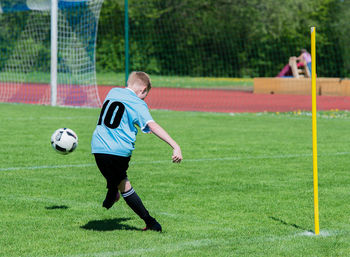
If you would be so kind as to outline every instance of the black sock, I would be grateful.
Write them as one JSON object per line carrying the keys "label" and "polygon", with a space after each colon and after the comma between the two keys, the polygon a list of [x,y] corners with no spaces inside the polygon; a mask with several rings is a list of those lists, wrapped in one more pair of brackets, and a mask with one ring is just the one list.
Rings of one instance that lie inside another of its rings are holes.
{"label": "black sock", "polygon": [[141,200],[132,187],[129,191],[122,193],[122,195],[124,199],[128,205],[140,218],[144,220],[146,224],[149,224],[153,222],[155,220],[149,214],[149,213],[143,204]]}

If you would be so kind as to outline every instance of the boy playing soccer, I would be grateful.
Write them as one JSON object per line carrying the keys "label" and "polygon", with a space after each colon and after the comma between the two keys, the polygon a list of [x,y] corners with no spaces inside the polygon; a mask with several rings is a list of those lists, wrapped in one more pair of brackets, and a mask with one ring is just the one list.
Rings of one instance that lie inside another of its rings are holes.
{"label": "boy playing soccer", "polygon": [[107,194],[102,206],[108,209],[112,207],[115,202],[119,200],[120,196],[119,191],[128,205],[146,224],[145,230],[149,230],[162,231],[161,225],[150,215],[128,180],[127,173],[128,166],[138,131],[135,125],[138,125],[142,132],[147,133],[151,132],[167,143],[173,148],[172,161],[178,164],[182,159],[182,154],[179,145],[170,137],[166,131],[153,120],[150,114],[146,103],[143,101],[151,89],[151,82],[149,76],[143,72],[132,72],[129,77],[127,83],[127,88],[114,88],[110,90],[103,104],[97,125],[92,137],[91,147],[98,167],[100,171],[107,181]]}

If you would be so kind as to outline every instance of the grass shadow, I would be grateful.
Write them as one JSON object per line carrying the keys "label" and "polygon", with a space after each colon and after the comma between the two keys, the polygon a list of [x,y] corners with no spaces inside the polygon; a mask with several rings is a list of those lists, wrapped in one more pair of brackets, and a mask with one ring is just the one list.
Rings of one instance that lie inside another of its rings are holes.
{"label": "grass shadow", "polygon": [[95,220],[90,221],[86,224],[80,227],[81,228],[86,230],[103,231],[123,230],[135,230],[139,231],[143,230],[132,226],[120,223],[122,222],[130,220],[130,218],[115,218],[115,219]]}
{"label": "grass shadow", "polygon": [[271,216],[269,216],[269,218],[275,221],[287,226],[291,226],[297,229],[310,232],[314,233],[313,232],[313,231],[302,227],[296,224],[291,223],[287,223],[287,222],[281,219]]}
{"label": "grass shadow", "polygon": [[50,206],[46,206],[45,209],[49,210],[62,209],[68,209],[69,207],[65,205],[54,205]]}

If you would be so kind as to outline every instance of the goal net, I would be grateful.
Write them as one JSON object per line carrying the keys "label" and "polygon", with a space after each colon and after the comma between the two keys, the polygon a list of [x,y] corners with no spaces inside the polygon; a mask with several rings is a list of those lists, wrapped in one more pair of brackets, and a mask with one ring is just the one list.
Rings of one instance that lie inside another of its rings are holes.
{"label": "goal net", "polygon": [[[51,0],[0,0],[0,102],[11,102],[41,104],[51,104],[50,74],[51,60],[51,42],[50,38],[51,32]],[[58,0],[57,23],[57,88],[55,92],[57,96],[56,104],[63,106],[87,106],[92,107],[101,105],[97,89],[95,66],[95,51],[99,14],[103,0]]]}

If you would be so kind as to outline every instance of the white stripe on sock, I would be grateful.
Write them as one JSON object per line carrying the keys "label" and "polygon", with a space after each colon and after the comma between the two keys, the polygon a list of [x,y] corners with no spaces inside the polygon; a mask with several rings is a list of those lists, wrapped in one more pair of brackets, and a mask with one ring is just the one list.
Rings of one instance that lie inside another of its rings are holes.
{"label": "white stripe on sock", "polygon": [[123,198],[125,198],[133,194],[134,193],[135,193],[134,189],[132,187],[129,191],[122,194]]}

